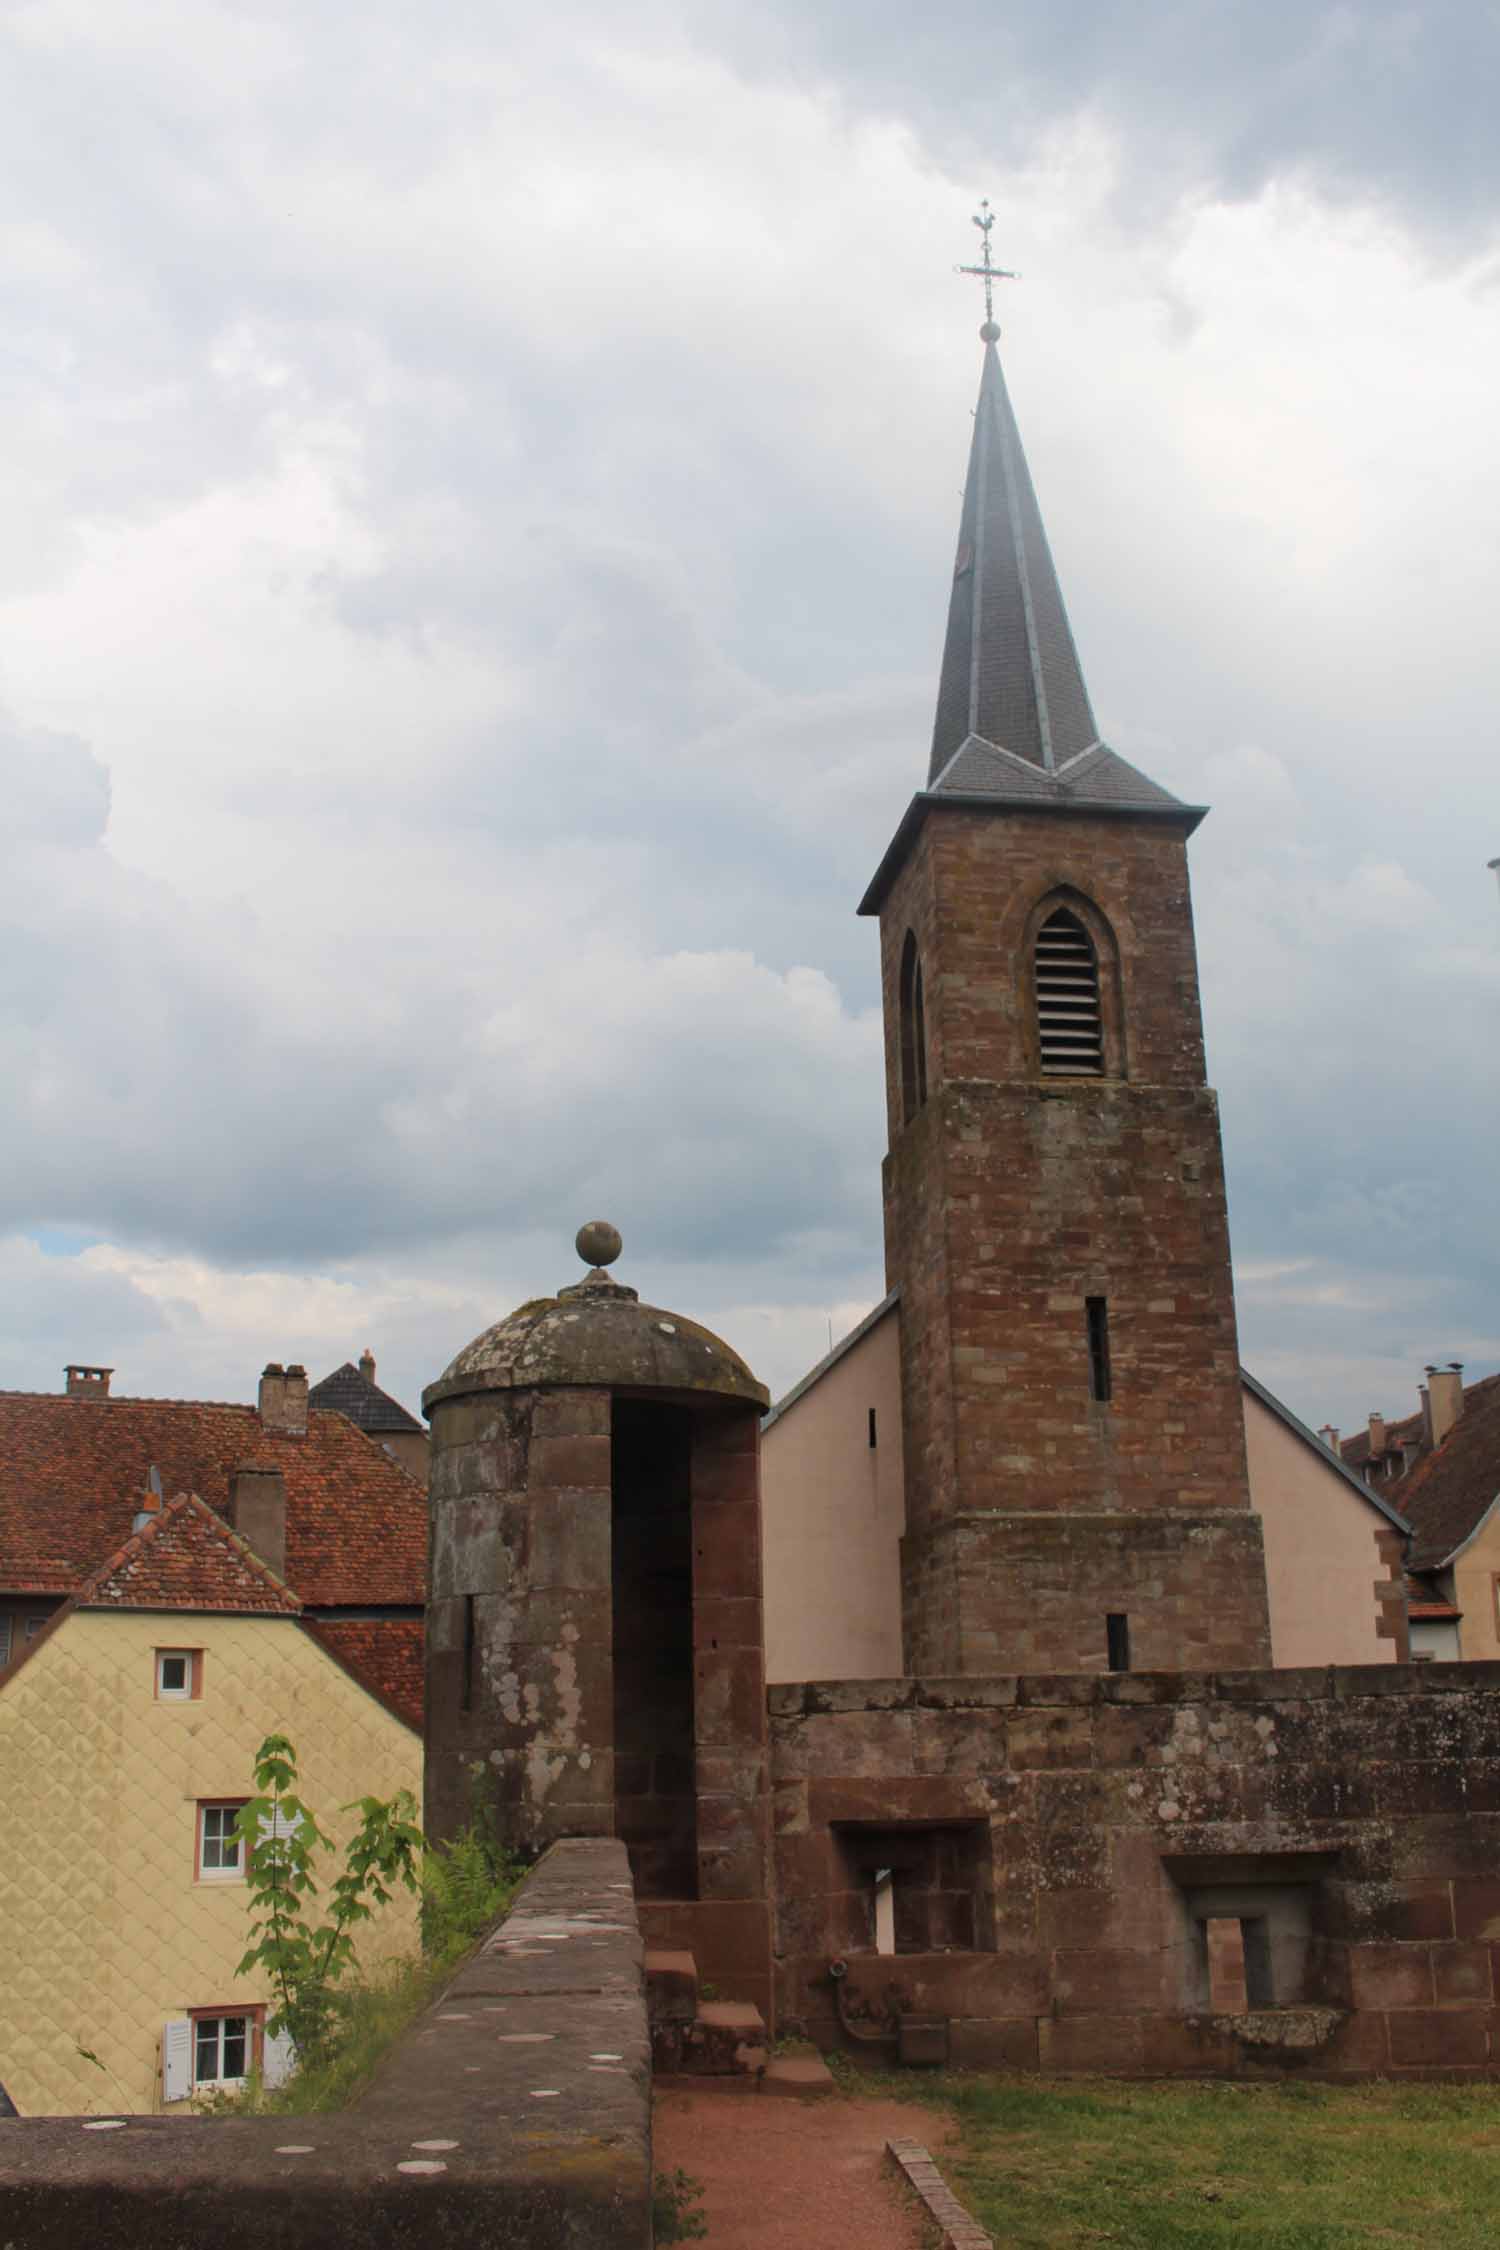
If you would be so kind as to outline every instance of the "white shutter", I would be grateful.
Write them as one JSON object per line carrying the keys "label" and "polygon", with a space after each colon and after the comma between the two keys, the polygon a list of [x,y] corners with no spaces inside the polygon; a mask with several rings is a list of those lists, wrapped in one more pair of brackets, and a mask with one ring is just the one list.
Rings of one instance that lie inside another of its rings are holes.
{"label": "white shutter", "polygon": [[295,2047],[288,2030],[284,2027],[276,2033],[265,2032],[262,2044],[262,2077],[264,2086],[269,2090],[282,2086],[294,2073],[297,2061]]}
{"label": "white shutter", "polygon": [[169,2103],[187,2099],[192,2091],[193,2026],[189,2018],[167,2020],[163,2027],[161,2048],[163,2101]]}

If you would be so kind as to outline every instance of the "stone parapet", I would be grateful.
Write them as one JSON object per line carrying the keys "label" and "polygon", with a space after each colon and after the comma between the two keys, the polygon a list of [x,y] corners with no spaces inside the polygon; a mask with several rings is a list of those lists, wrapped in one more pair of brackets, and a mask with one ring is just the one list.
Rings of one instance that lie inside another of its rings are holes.
{"label": "stone parapet", "polygon": [[[955,2061],[1049,2070],[1268,2075],[1292,2070],[1339,2076],[1500,2072],[1500,1664],[1383,1665],[1295,1670],[1018,1675],[789,1684],[770,1690],[778,2003],[782,2024],[833,2046],[840,2037],[830,1961],[845,1958],[844,2005],[871,2021],[905,2012],[946,2017]],[[894,1914],[882,1936],[874,1878],[894,1884]]]}
{"label": "stone parapet", "polygon": [[445,1992],[389,2055],[369,2092],[346,2113],[302,2117],[18,2119],[6,2123],[0,2154],[0,2240],[11,2250],[150,2250],[394,2250],[418,2240],[436,2250],[482,2243],[496,2250],[643,2250],[651,2243],[650,2067],[640,1940],[624,1848],[612,1840],[585,1838],[555,1844],[526,1881],[509,1918],[463,1965]]}

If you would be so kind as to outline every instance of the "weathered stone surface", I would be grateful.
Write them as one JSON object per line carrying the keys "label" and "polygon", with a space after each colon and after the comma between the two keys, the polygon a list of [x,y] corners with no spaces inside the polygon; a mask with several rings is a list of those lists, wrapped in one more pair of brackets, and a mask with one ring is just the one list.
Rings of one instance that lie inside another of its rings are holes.
{"label": "weathered stone surface", "polygon": [[[1499,2070],[1500,1813],[1475,1808],[1475,1744],[1494,1742],[1500,1725],[1500,1684],[1490,1666],[1459,1672],[1433,1693],[1422,1667],[1380,1667],[1381,1694],[1364,1695],[1365,1672],[1149,1674],[1139,1697],[1120,1692],[1130,1677],[1059,1675],[964,1681],[960,1698],[917,1678],[911,1699],[882,1682],[876,1710],[843,1693],[836,1709],[807,1710],[789,1688],[772,1728],[779,2008],[825,2044],[838,2044],[827,1962],[848,1956],[851,1994],[901,1993],[903,2006],[962,2024],[965,2053],[1031,2053],[1043,2069],[1326,2074]],[[1279,1932],[1274,2006],[1242,1981],[1237,2002],[1209,2009],[1208,1931],[1268,1917]],[[876,1954],[870,1854],[895,1866],[897,1952]],[[902,1928],[952,1929],[946,1952],[902,1950]],[[939,1865],[899,1840],[950,1836],[955,1857]],[[994,1945],[961,1936],[965,1909]],[[902,1906],[903,1882],[931,1892]]]}
{"label": "weathered stone surface", "polygon": [[765,1408],[769,1395],[725,1342],[698,1324],[639,1301],[634,1292],[608,1281],[525,1304],[464,1347],[423,1394],[423,1410],[431,1417],[439,1405],[489,1392],[546,1390],[564,1386],[598,1390],[627,1389],[737,1397]]}
{"label": "weathered stone surface", "polygon": [[[346,2113],[221,2120],[131,2117],[116,2131],[91,2130],[98,2120],[11,2120],[0,2144],[0,2238],[16,2250],[139,2250],[144,2242],[191,2250],[402,2250],[419,2240],[434,2250],[647,2250],[650,2240],[649,2054],[638,1936],[623,1848],[601,1839],[556,1845],[524,1885],[513,1914],[388,2057],[370,2092]],[[517,1949],[518,1930],[529,1937],[524,1979],[496,1971]]]}
{"label": "weathered stone surface", "polygon": [[[1034,811],[1018,817],[950,803],[925,820],[880,906],[890,1137],[884,1180],[888,1280],[900,1288],[907,1525],[902,1561],[906,1646],[913,1668],[977,1674],[1105,1669],[1107,1615],[1126,1614],[1138,1667],[1254,1667],[1270,1654],[1259,1525],[1249,1509],[1218,1118],[1204,1069],[1183,827],[1168,822]],[[1089,930],[1098,966],[1105,1073],[1071,1078],[1042,1073],[1030,970],[1039,920],[1062,899]],[[925,1099],[914,1110],[903,1085],[903,962],[915,944],[925,984]],[[1085,1303],[1107,1303],[1113,1373],[1107,1397],[1093,1396]]]}

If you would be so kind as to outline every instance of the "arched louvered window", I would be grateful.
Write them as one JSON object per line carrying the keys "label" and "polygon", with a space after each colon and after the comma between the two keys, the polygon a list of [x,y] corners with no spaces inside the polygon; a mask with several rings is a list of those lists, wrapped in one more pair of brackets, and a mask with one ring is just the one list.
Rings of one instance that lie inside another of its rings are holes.
{"label": "arched louvered window", "polygon": [[1094,1076],[1105,1074],[1098,960],[1090,934],[1078,916],[1063,906],[1052,913],[1038,932],[1034,961],[1034,993],[1041,1072],[1051,1075]]}
{"label": "arched louvered window", "polygon": [[927,1100],[927,1071],[925,1013],[922,967],[914,933],[908,932],[903,951],[900,979],[900,1035],[903,1111],[903,1121],[909,1123]]}

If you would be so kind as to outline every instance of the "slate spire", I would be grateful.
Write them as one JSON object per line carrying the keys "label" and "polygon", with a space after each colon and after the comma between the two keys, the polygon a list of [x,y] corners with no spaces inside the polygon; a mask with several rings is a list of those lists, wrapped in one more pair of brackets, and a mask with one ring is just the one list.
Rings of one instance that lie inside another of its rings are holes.
{"label": "slate spire", "polygon": [[964,743],[974,736],[1051,775],[1099,742],[1098,734],[995,344],[999,329],[988,319],[983,327],[984,360],[966,481],[928,779],[933,787]]}

